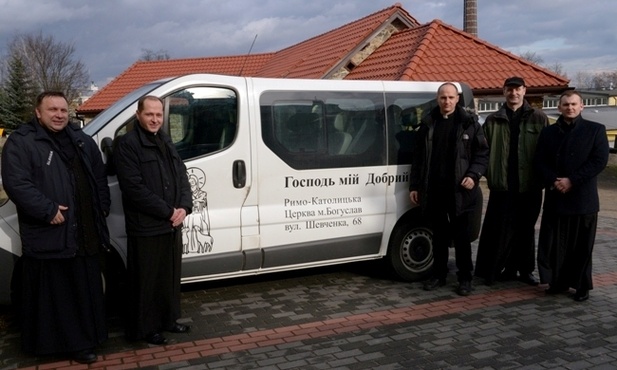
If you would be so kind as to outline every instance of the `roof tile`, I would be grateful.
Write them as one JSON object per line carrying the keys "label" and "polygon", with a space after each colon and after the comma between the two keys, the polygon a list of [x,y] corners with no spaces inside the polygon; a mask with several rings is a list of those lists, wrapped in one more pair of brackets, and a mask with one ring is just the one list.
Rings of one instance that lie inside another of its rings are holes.
{"label": "roof tile", "polygon": [[[394,35],[349,74],[345,79],[421,80],[444,81],[460,81],[469,84],[472,89],[480,90],[491,89],[501,89],[505,79],[515,73],[527,79],[529,87],[567,87],[569,80],[498,47],[444,23],[438,19],[413,29],[402,31]],[[408,60],[403,66],[392,62],[393,57],[402,62]],[[456,63],[451,62],[456,58]]]}

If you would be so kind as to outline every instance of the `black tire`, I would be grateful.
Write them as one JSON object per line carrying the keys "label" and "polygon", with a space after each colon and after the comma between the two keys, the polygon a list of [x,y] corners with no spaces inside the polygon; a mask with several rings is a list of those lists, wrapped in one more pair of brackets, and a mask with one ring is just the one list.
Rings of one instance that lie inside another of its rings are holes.
{"label": "black tire", "polygon": [[430,274],[433,264],[433,253],[432,230],[421,223],[418,217],[408,217],[396,226],[390,238],[387,259],[394,274],[399,278],[405,281],[418,281],[426,279]]}

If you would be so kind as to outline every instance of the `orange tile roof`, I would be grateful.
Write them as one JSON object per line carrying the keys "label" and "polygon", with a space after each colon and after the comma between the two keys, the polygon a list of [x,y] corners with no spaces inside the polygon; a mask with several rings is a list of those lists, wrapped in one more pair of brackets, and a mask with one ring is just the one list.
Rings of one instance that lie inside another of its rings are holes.
{"label": "orange tile roof", "polygon": [[525,79],[528,88],[564,88],[568,86],[568,79],[458,29],[446,24],[438,19],[422,26],[395,34],[350,73],[345,79],[417,80],[438,81],[458,81],[466,83],[477,92],[502,89],[503,82],[508,76],[517,75]]}
{"label": "orange tile roof", "polygon": [[400,2],[392,6],[277,52],[249,55],[166,60],[135,63],[78,108],[79,114],[97,114],[126,94],[144,84],[158,79],[192,73],[210,73],[262,77],[287,78],[326,78],[330,72],[341,67],[346,60],[365,46],[376,33],[398,18],[399,28],[412,27],[395,33],[347,75],[345,79],[456,81],[467,82],[476,93],[500,93],[503,80],[510,75],[516,74],[525,78],[529,88],[537,87],[545,91],[551,88],[565,88],[569,84],[567,79],[440,21],[436,20],[422,26],[402,8]]}
{"label": "orange tile roof", "polygon": [[241,75],[246,76],[284,78],[323,78],[328,72],[354,49],[366,41],[378,29],[390,20],[398,17],[414,27],[420,24],[403,9],[399,2],[392,6],[345,25],[274,53],[270,53],[247,56],[237,56],[206,58],[180,59],[147,62],[139,60],[80,106],[78,110],[79,114],[98,113],[129,92],[146,83],[162,78],[192,73],[212,73],[234,75]]}
{"label": "orange tile roof", "polygon": [[100,112],[131,91],[145,84],[159,79],[193,73],[211,73],[229,75],[253,76],[272,57],[273,53],[265,53],[246,56],[213,57],[203,58],[179,59],[156,61],[138,61],[109,83],[79,107],[78,112],[83,114]]}
{"label": "orange tile roof", "polygon": [[355,49],[364,45],[374,33],[394,18],[403,19],[413,27],[418,26],[418,22],[402,8],[400,2],[394,5],[360,19],[277,52],[259,72],[259,77],[292,78],[312,78],[317,79],[322,78],[335,66],[339,63]]}

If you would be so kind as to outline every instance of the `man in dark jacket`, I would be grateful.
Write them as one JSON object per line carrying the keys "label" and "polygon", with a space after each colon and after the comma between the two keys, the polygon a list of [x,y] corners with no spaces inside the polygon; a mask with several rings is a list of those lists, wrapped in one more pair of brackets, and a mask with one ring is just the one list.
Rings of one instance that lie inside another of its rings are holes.
{"label": "man in dark jacket", "polygon": [[476,208],[480,193],[478,183],[486,170],[488,159],[488,146],[481,127],[476,118],[457,105],[459,97],[457,87],[451,83],[445,83],[438,88],[437,98],[438,104],[422,122],[417,135],[410,176],[410,198],[412,203],[421,205],[433,231],[433,276],[424,283],[424,290],[433,290],[446,284],[448,269],[449,246],[454,243],[458,279],[459,283],[457,290],[458,295],[469,295],[472,290],[471,284],[473,267],[470,237],[470,219]]}
{"label": "man in dark jacket", "polygon": [[536,155],[536,164],[545,185],[545,195],[538,247],[537,259],[541,282],[550,285],[546,292],[550,294],[567,292],[571,288],[577,289],[572,299],[580,302],[589,299],[589,290],[593,289],[592,278],[592,253],[595,240],[599,207],[599,198],[597,188],[597,177],[608,163],[609,148],[605,127],[598,123],[585,120],[581,115],[583,108],[582,98],[578,92],[570,90],[561,95],[558,107],[561,115],[556,123],[544,129],[539,137]]}
{"label": "man in dark jacket", "polygon": [[490,285],[496,280],[512,280],[517,278],[530,285],[538,285],[538,280],[534,275],[536,255],[535,250],[535,225],[540,212],[542,200],[542,183],[533,166],[533,162],[538,138],[542,129],[548,125],[548,119],[541,109],[532,108],[524,99],[526,91],[525,81],[520,77],[512,77],[505,80],[503,90],[506,101],[498,111],[489,115],[484,122],[483,129],[490,147],[489,164],[486,176],[490,194],[477,252],[475,275],[484,279],[486,284]]}
{"label": "man in dark jacket", "polygon": [[22,246],[21,269],[15,272],[21,279],[20,310],[22,322],[22,342],[24,351],[38,355],[57,353],[69,354],[80,363],[93,363],[97,358],[93,349],[107,338],[105,320],[103,288],[99,263],[99,251],[109,249],[109,235],[105,219],[110,207],[110,197],[104,163],[94,141],[80,130],[68,124],[68,103],[62,92],[44,92],[37,97],[35,117],[30,123],[21,125],[7,140],[2,153],[2,177],[5,190],[17,208]]}
{"label": "man in dark jacket", "polygon": [[122,195],[128,241],[127,264],[129,280],[129,309],[127,325],[127,337],[133,340],[145,340],[150,343],[159,345],[168,342],[161,332],[165,331],[177,333],[187,332],[190,327],[176,322],[180,315],[180,291],[182,238],[181,227],[186,215],[192,211],[192,196],[185,166],[170,138],[161,128],[163,123],[163,103],[160,98],[153,96],[144,96],[139,101],[136,115],[138,124],[118,141],[114,155],[117,175]]}

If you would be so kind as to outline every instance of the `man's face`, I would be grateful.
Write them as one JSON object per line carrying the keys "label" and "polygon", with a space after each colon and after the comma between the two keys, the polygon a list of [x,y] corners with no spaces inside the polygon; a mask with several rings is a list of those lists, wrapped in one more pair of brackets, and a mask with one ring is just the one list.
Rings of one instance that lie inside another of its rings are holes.
{"label": "man's face", "polygon": [[509,85],[504,87],[504,95],[506,99],[507,105],[512,108],[513,107],[517,108],[523,105],[524,98],[526,91],[526,87],[524,86]]}
{"label": "man's face", "polygon": [[153,133],[157,133],[161,127],[163,123],[163,107],[160,101],[153,99],[146,99],[143,103],[143,108],[141,111],[137,111],[136,115],[141,127],[147,131]]}
{"label": "man's face", "polygon": [[457,90],[454,86],[448,85],[443,85],[439,91],[437,97],[439,107],[442,115],[448,115],[454,112],[457,102],[458,104],[459,96]]}
{"label": "man's face", "polygon": [[576,95],[566,96],[561,97],[558,109],[566,121],[570,121],[577,117],[581,113],[583,109],[583,105],[580,97]]}
{"label": "man's face", "polygon": [[58,132],[64,129],[68,123],[68,103],[63,97],[51,96],[43,98],[40,105],[35,110],[36,115],[40,123],[49,130],[53,132]]}

